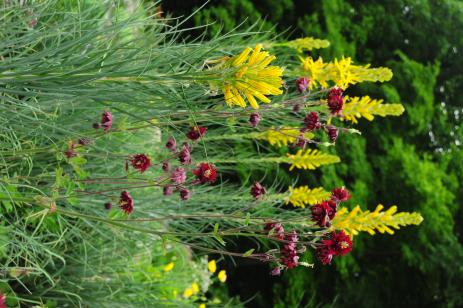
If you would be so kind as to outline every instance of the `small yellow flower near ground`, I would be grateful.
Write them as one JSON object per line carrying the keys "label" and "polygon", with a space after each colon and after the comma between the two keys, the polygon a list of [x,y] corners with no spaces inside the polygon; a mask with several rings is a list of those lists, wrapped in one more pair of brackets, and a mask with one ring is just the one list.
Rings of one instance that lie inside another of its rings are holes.
{"label": "small yellow flower near ground", "polygon": [[168,272],[172,270],[173,270],[174,266],[174,264],[175,263],[171,262],[169,263],[163,268],[164,272]]}
{"label": "small yellow flower near ground", "polygon": [[199,304],[198,308],[206,308],[206,304],[202,303],[200,304]]}
{"label": "small yellow flower near ground", "polygon": [[217,269],[216,261],[214,260],[212,260],[208,262],[208,269],[211,273],[215,273]]}
{"label": "small yellow flower near ground", "polygon": [[183,296],[186,298],[188,298],[192,296],[193,294],[194,293],[192,288],[188,288],[184,290]]}
{"label": "small yellow flower near ground", "polygon": [[223,283],[226,282],[227,278],[226,272],[225,270],[221,270],[218,274],[218,277],[219,281]]}
{"label": "small yellow flower near ground", "polygon": [[194,294],[198,293],[200,290],[199,285],[195,282],[193,282],[191,286],[191,290],[192,289]]}

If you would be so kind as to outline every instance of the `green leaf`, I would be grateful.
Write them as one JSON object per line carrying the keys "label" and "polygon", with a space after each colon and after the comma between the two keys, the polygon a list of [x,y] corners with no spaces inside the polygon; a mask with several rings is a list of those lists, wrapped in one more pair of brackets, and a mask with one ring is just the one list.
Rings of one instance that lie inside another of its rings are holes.
{"label": "green leaf", "polygon": [[243,257],[247,257],[251,255],[253,254],[251,253],[253,253],[255,249],[251,249],[247,251],[243,254]]}

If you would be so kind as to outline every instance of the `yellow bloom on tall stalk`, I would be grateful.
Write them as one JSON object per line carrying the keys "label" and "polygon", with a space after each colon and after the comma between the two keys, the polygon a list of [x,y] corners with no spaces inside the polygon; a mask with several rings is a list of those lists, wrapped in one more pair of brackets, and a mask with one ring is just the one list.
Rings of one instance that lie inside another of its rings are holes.
{"label": "yellow bloom on tall stalk", "polygon": [[277,58],[265,51],[261,51],[263,44],[259,44],[253,49],[247,48],[239,55],[233,57],[227,58],[225,62],[212,68],[214,70],[221,70],[223,77],[221,88],[224,94],[225,102],[230,106],[236,105],[245,108],[247,105],[246,100],[255,109],[259,108],[258,101],[265,103],[269,103],[272,101],[266,96],[271,95],[279,95],[283,93],[281,89],[283,82],[282,78],[283,68],[276,66],[270,66],[268,65]]}
{"label": "yellow bloom on tall stalk", "polygon": [[321,202],[330,198],[331,193],[326,191],[321,187],[311,189],[307,186],[302,186],[295,188],[289,187],[289,195],[286,199],[286,204],[291,203],[294,207],[298,207],[305,208],[306,205],[313,205]]}
{"label": "yellow bloom on tall stalk", "polygon": [[337,86],[345,89],[350,85],[366,81],[375,82],[382,82],[389,81],[392,77],[392,71],[388,68],[382,67],[374,68],[370,68],[370,65],[360,66],[362,65],[354,65],[352,59],[349,57],[344,57],[339,60],[335,58],[334,62],[324,63],[322,58],[318,58],[315,62],[312,57],[308,57],[304,58],[300,58],[303,71],[308,72],[308,76],[311,80],[311,87],[318,85],[325,87],[329,86],[329,81],[331,81]]}
{"label": "yellow bloom on tall stalk", "polygon": [[365,118],[370,121],[373,120],[375,115],[382,116],[382,117],[389,116],[397,116],[401,115],[404,111],[403,105],[399,104],[383,104],[383,100],[379,99],[373,99],[368,96],[358,97],[350,97],[346,96],[345,99],[346,103],[344,105],[342,113],[343,118],[356,124],[361,117]]}
{"label": "yellow bloom on tall stalk", "polygon": [[174,266],[174,262],[171,262],[169,263],[165,266],[164,266],[163,270],[166,272],[168,272],[172,270],[173,270]]}
{"label": "yellow bloom on tall stalk", "polygon": [[289,169],[291,172],[294,168],[301,169],[307,169],[312,170],[322,165],[336,163],[340,162],[340,158],[338,156],[325,153],[319,151],[315,149],[309,149],[305,150],[300,150],[295,154],[287,154],[286,162],[292,164]]}
{"label": "yellow bloom on tall stalk", "polygon": [[[280,128],[272,128],[263,132],[259,132],[252,135],[255,139],[263,139],[268,141],[272,145],[279,147],[286,146],[289,144],[294,144],[301,133],[299,128],[285,127]],[[314,137],[313,133],[309,132],[303,133],[304,139],[310,139]]]}
{"label": "yellow bloom on tall stalk", "polygon": [[392,235],[395,231],[390,228],[398,229],[402,226],[413,225],[418,225],[423,221],[423,217],[419,213],[413,212],[414,213],[403,212],[397,213],[397,206],[392,206],[387,210],[382,212],[384,206],[380,204],[376,207],[375,211],[371,212],[369,210],[363,211],[357,205],[351,212],[346,208],[340,208],[332,221],[332,229],[342,230],[351,235],[357,235],[360,231],[365,231],[374,236],[376,230],[382,233],[386,232]]}

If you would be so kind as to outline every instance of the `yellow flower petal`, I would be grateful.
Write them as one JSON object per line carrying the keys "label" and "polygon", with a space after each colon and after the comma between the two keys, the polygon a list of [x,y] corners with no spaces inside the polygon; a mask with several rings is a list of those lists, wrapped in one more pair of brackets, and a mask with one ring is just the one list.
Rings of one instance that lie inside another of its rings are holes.
{"label": "yellow flower petal", "polygon": [[227,278],[226,272],[225,270],[221,270],[218,274],[218,277],[219,281],[223,283],[226,282]]}
{"label": "yellow flower petal", "polygon": [[167,272],[171,271],[174,267],[174,263],[172,262],[168,263],[163,269],[166,273]]}
{"label": "yellow flower petal", "polygon": [[215,273],[217,269],[216,261],[214,260],[212,260],[208,262],[208,269],[211,273]]}
{"label": "yellow flower petal", "polygon": [[185,290],[183,294],[184,297],[188,298],[192,296],[193,295],[193,291],[192,288],[189,288],[185,289]]}
{"label": "yellow flower petal", "polygon": [[191,290],[192,289],[194,294],[198,293],[200,290],[199,285],[195,282],[193,282],[191,286]]}

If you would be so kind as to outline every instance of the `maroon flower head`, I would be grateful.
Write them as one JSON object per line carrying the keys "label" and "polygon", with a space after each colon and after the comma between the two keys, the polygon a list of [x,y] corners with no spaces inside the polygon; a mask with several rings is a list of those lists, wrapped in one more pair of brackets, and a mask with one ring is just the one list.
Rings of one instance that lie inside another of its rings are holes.
{"label": "maroon flower head", "polygon": [[345,233],[346,232],[342,230],[338,232],[334,231],[330,233],[331,247],[329,247],[333,250],[334,254],[334,255],[339,256],[344,255],[348,253],[352,250],[352,246],[353,244],[351,238]]}
{"label": "maroon flower head", "polygon": [[256,182],[252,185],[251,190],[251,194],[255,199],[259,199],[260,198],[265,194],[266,194],[266,189],[258,182]]}
{"label": "maroon flower head", "polygon": [[276,235],[277,239],[282,240],[283,240],[285,233],[283,226],[282,227],[281,223],[268,223],[264,225],[264,230],[267,231],[267,234],[270,234],[270,232],[273,228],[273,234]]}
{"label": "maroon flower head", "polygon": [[128,191],[122,191],[120,197],[119,205],[122,210],[127,214],[131,214],[132,213],[134,208],[134,204],[133,200]]}
{"label": "maroon flower head", "polygon": [[331,142],[336,142],[336,141],[338,137],[338,129],[335,127],[330,125],[330,126],[327,127],[327,133],[329,138]]}
{"label": "maroon flower head", "polygon": [[138,154],[131,156],[130,161],[130,162],[133,168],[141,172],[142,173],[144,172],[150,167],[151,163],[150,159],[144,154]]}
{"label": "maroon flower head", "polygon": [[306,92],[310,85],[310,80],[306,77],[301,77],[296,80],[296,85],[299,92],[300,93]]}
{"label": "maroon flower head", "polygon": [[333,252],[329,247],[325,246],[321,246],[316,249],[316,254],[318,258],[322,263],[324,265],[330,265],[333,258]]}
{"label": "maroon flower head", "polygon": [[174,137],[172,136],[170,136],[165,145],[166,148],[173,152],[177,151],[176,150],[176,141]]}
{"label": "maroon flower head", "polygon": [[100,128],[100,124],[98,123],[93,123],[92,126],[94,129],[99,129]]}
{"label": "maroon flower head", "polygon": [[261,118],[259,114],[260,113],[255,112],[250,115],[249,122],[253,128],[256,128],[261,120]]}
{"label": "maroon flower head", "polygon": [[197,169],[193,170],[193,173],[197,178],[200,183],[213,183],[216,181],[217,177],[217,171],[214,165],[212,164],[205,163],[201,163]]}
{"label": "maroon flower head", "polygon": [[182,147],[182,148],[178,155],[179,159],[179,162],[184,165],[186,164],[190,164],[191,162],[191,158],[190,149],[188,145],[184,144]]}
{"label": "maroon flower head", "polygon": [[104,202],[104,207],[106,210],[110,210],[112,207],[112,203],[110,202],[106,202],[105,204]]}
{"label": "maroon flower head", "polygon": [[188,200],[191,196],[191,194],[189,190],[187,189],[180,189],[179,193],[182,200]]}
{"label": "maroon flower head", "polygon": [[312,221],[316,222],[320,227],[328,227],[330,224],[330,222],[334,217],[336,213],[336,203],[332,200],[328,200],[330,201],[323,201],[322,203],[316,204],[311,207],[311,211]]}
{"label": "maroon flower head", "polygon": [[75,146],[74,141],[73,143],[72,141],[68,143],[68,148],[64,153],[67,158],[71,158],[77,156],[77,153],[75,151]]}
{"label": "maroon flower head", "polygon": [[163,188],[163,195],[168,196],[172,195],[173,193],[174,187],[169,185],[165,186]]}
{"label": "maroon flower head", "polygon": [[304,128],[307,130],[315,130],[320,128],[321,126],[321,125],[318,113],[313,111],[312,110],[304,119]]}
{"label": "maroon flower head", "polygon": [[199,139],[201,137],[205,135],[206,129],[205,127],[195,126],[196,127],[192,127],[188,133],[186,135],[188,139],[195,141]]}
{"label": "maroon flower head", "polygon": [[301,105],[299,104],[295,104],[292,109],[293,112],[295,113],[299,113],[301,109]]}
{"label": "maroon flower head", "polygon": [[351,197],[348,190],[343,187],[339,188],[336,188],[332,190],[332,192],[331,199],[336,202],[344,202],[350,199]]}
{"label": "maroon flower head", "polygon": [[113,118],[111,113],[108,111],[104,111],[101,117],[101,127],[103,127],[105,132],[109,131],[112,125]]}
{"label": "maroon flower head", "polygon": [[299,266],[298,265],[299,256],[297,254],[297,247],[298,237],[296,231],[292,231],[292,232],[286,235],[284,239],[287,243],[280,249],[281,257],[281,263],[287,267],[289,269]]}
{"label": "maroon flower head", "polygon": [[90,142],[90,140],[86,138],[83,137],[78,139],[78,144],[82,146],[85,146],[89,144]]}
{"label": "maroon flower head", "polygon": [[0,293],[0,308],[7,308],[6,303],[6,296],[4,294]]}
{"label": "maroon flower head", "polygon": [[280,266],[275,266],[277,267],[273,268],[270,274],[270,275],[275,276],[279,276],[281,272],[281,270]]}
{"label": "maroon flower head", "polygon": [[177,168],[172,172],[171,178],[173,182],[177,184],[181,184],[185,182],[187,177],[186,174],[185,169],[181,167]]}
{"label": "maroon flower head", "polygon": [[342,95],[343,93],[342,89],[336,87],[331,89],[330,90],[327,95],[328,105],[329,111],[330,109],[331,114],[336,115],[340,115],[341,112],[343,108],[344,100]]}

